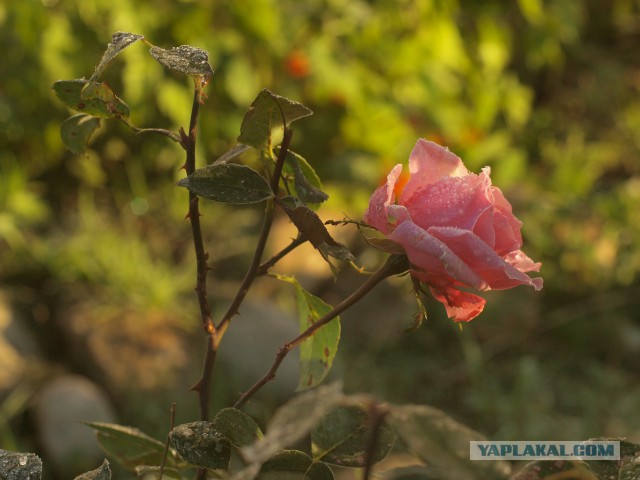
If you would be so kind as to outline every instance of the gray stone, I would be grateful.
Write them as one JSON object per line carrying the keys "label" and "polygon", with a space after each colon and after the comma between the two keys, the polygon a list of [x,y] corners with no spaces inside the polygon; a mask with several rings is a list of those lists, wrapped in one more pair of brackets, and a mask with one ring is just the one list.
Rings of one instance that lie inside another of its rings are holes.
{"label": "gray stone", "polygon": [[86,421],[101,422],[116,422],[116,416],[113,408],[106,396],[97,385],[83,377],[75,375],[63,375],[48,382],[40,391],[36,397],[34,406],[38,435],[47,464],[62,478],[73,478],[77,475],[93,468],[103,460],[104,454],[98,444],[93,430],[82,423]]}

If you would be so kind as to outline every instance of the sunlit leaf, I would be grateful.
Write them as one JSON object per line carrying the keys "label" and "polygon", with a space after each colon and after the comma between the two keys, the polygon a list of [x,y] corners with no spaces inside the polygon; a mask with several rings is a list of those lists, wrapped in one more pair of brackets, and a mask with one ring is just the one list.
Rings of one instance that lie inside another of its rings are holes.
{"label": "sunlit leaf", "polygon": [[462,478],[469,480],[492,480],[505,479],[509,476],[511,468],[509,463],[504,461],[470,461],[469,456],[469,442],[484,440],[482,435],[457,422],[440,410],[424,405],[407,405],[403,406],[392,406],[387,417],[388,422],[402,440],[412,452],[429,465],[439,469],[441,480],[458,480]]}
{"label": "sunlit leaf", "polygon": [[228,469],[231,455],[231,449],[229,440],[215,428],[212,422],[202,421],[198,421],[177,426],[170,432],[169,436],[171,443],[182,458],[191,464],[204,468],[217,469]]}
{"label": "sunlit leaf", "polygon": [[125,32],[117,32],[112,35],[112,38],[107,48],[93,74],[90,79],[91,83],[97,81],[102,74],[108,63],[124,49],[138,40],[145,38],[141,35]]}
{"label": "sunlit leaf", "polygon": [[111,480],[112,475],[110,469],[109,462],[105,459],[100,467],[96,469],[82,474],[74,478],[74,480]]}
{"label": "sunlit leaf", "polygon": [[[311,438],[312,442],[312,452],[314,459],[339,466],[360,468],[365,466],[367,448],[368,450],[371,434],[367,409],[361,406],[342,406],[335,409],[326,416],[312,432]],[[396,436],[386,422],[382,422],[378,433],[378,437],[370,462],[375,463],[381,460],[390,452]]]}
{"label": "sunlit leaf", "polygon": [[[114,424],[94,422],[88,422],[85,424],[96,430],[98,442],[108,455],[112,457],[125,466],[132,469],[138,465],[159,465],[162,460],[164,449],[164,443],[147,435],[143,432],[136,428]],[[175,453],[170,451],[167,459],[168,465],[174,464]]]}
{"label": "sunlit leaf", "polygon": [[345,398],[339,384],[331,384],[311,390],[297,396],[277,409],[268,425],[265,436],[254,444],[240,449],[243,457],[247,462],[256,465],[261,465],[283,449],[294,444],[306,435],[320,422],[322,418]]}
{"label": "sunlit leaf", "polygon": [[221,202],[235,204],[246,204],[257,203],[273,196],[269,183],[256,171],[244,165],[221,163],[207,166],[197,170],[187,177],[177,182],[178,186],[184,187],[193,193],[204,198]]}
{"label": "sunlit leaf", "polygon": [[208,55],[206,51],[189,45],[182,45],[168,50],[155,46],[150,49],[150,54],[161,64],[168,69],[194,77],[200,78],[202,82],[206,83],[214,72],[211,66],[208,62]]}
{"label": "sunlit leaf", "polygon": [[250,416],[238,409],[232,408],[226,408],[218,412],[212,421],[212,426],[230,442],[236,448],[252,444],[262,438],[263,434],[258,425]]}
{"label": "sunlit leaf", "polygon": [[64,144],[72,153],[80,154],[84,151],[93,132],[99,127],[100,119],[90,115],[78,114],[67,119],[61,126],[61,137]]}
{"label": "sunlit leaf", "polygon": [[[339,344],[341,329],[339,316],[322,327],[312,336],[303,342],[300,346],[300,374],[298,386],[298,390],[302,390],[316,386],[326,377],[332,366]],[[304,289],[293,277],[282,275],[276,275],[276,277],[295,286],[300,333],[305,331],[319,319],[331,311],[333,307]]]}
{"label": "sunlit leaf", "polygon": [[239,142],[263,151],[271,152],[276,145],[280,144],[283,138],[285,126],[289,126],[295,120],[311,115],[313,112],[302,104],[277,95],[264,88],[253,102],[245,115],[241,125],[241,135],[237,138]]}
{"label": "sunlit leaf", "polygon": [[263,465],[257,478],[259,480],[333,480],[334,476],[330,468],[325,464],[321,462],[314,463],[312,459],[304,452],[293,450],[287,450],[278,453]]}
{"label": "sunlit leaf", "polygon": [[42,476],[42,462],[40,458],[32,453],[25,453],[9,451],[0,449],[0,478],[10,480],[39,480]]}
{"label": "sunlit leaf", "polygon": [[[118,116],[124,117],[128,117],[130,113],[129,108],[119,97],[117,97],[106,83],[90,83],[85,79],[75,79],[73,80],[66,80],[56,81],[52,87],[61,101],[68,107],[83,113],[99,117],[110,118]],[[89,87],[86,91],[84,87]]]}

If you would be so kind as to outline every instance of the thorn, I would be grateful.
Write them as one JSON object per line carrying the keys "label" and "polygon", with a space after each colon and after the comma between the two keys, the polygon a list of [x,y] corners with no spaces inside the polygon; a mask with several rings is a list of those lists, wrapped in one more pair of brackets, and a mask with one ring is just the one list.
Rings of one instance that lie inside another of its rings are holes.
{"label": "thorn", "polygon": [[185,171],[187,170],[187,166],[186,163],[182,165],[179,169],[180,170],[185,170]]}
{"label": "thorn", "polygon": [[191,387],[190,386],[189,391],[191,391],[200,392],[201,388],[201,381],[199,381]]}
{"label": "thorn", "polygon": [[185,215],[184,220],[190,220],[191,218],[191,213],[189,212]]}

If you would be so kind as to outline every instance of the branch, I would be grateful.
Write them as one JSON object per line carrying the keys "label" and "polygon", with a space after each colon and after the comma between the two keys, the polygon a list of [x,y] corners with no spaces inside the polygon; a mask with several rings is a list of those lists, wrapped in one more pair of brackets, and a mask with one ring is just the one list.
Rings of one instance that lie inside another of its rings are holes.
{"label": "branch", "polygon": [[[267,204],[264,221],[253,258],[249,268],[239,289],[223,318],[217,327],[216,349],[219,344],[231,320],[238,312],[240,306],[254,281],[261,272],[261,266],[260,264],[271,228],[275,211],[274,200],[269,200]],[[270,187],[275,196],[278,192],[278,188],[281,174],[284,163],[293,132],[289,129],[285,129],[284,136],[270,181]]]}
{"label": "branch", "polygon": [[179,135],[172,131],[160,128],[143,128],[137,127],[124,118],[120,116],[116,117],[125,125],[133,130],[136,134],[145,133],[157,133],[167,137],[174,141],[174,142],[181,143],[181,138]]}
{"label": "branch", "polygon": [[292,240],[290,244],[272,257],[268,260],[261,264],[258,269],[258,275],[266,275],[269,269],[272,267],[281,259],[296,248],[309,240],[299,232],[297,237]]}
{"label": "branch", "polygon": [[293,349],[315,334],[315,332],[360,300],[374,288],[378,284],[387,277],[405,272],[409,266],[406,256],[396,255],[391,255],[383,266],[363,283],[360,287],[331,311],[319,319],[297,337],[290,341],[285,343],[281,346],[271,367],[265,375],[248,390],[242,394],[233,406],[235,408],[241,408],[248,400],[251,397],[267,383],[275,378],[276,373],[287,354]]}

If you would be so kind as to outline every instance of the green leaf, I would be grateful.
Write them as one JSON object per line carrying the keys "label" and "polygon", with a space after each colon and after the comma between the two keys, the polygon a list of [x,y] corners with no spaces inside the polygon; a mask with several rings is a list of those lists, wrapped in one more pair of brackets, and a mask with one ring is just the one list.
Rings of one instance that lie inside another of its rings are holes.
{"label": "green leaf", "polygon": [[387,421],[410,450],[427,464],[438,469],[442,480],[458,480],[462,478],[470,480],[487,480],[506,479],[510,473],[510,463],[503,461],[490,461],[472,462],[469,458],[469,442],[484,440],[482,435],[457,422],[441,411],[425,405],[407,405],[403,406],[391,406]]}
{"label": "green leaf", "polygon": [[212,426],[230,442],[236,448],[252,444],[262,438],[263,434],[258,425],[250,416],[238,409],[232,408],[227,408],[218,412],[212,421]]}
{"label": "green leaf", "polygon": [[[298,391],[311,388],[321,383],[331,369],[339,344],[341,329],[339,316],[322,327],[312,336],[300,344],[300,374],[298,386]],[[304,289],[293,277],[282,275],[274,275],[279,279],[295,286],[300,333],[302,333],[319,319],[331,311],[333,307]]]}
{"label": "green leaf", "polygon": [[289,173],[293,175],[294,179],[294,195],[305,204],[317,205],[327,200],[328,196],[322,189],[322,185],[320,180],[315,171],[303,157],[296,153],[288,150],[285,162],[285,173]]}
{"label": "green leaf", "polygon": [[[139,465],[159,465],[162,460],[164,449],[164,443],[147,435],[143,432],[136,428],[114,424],[95,422],[86,422],[86,425],[96,430],[97,438],[98,442],[108,455],[109,455],[125,466],[132,469]],[[170,465],[175,464],[175,453],[170,451],[166,461]]]}
{"label": "green leaf", "polygon": [[234,204],[248,204],[261,202],[273,196],[269,183],[256,171],[244,165],[221,163],[207,166],[197,170],[187,177],[177,182],[178,186],[184,187],[196,195],[215,201]]}
{"label": "green leaf", "polygon": [[293,450],[285,450],[277,454],[269,460],[263,465],[257,478],[259,480],[333,480],[334,476],[330,468],[322,462],[316,463],[304,452]]}
{"label": "green leaf", "polygon": [[0,478],[10,480],[39,480],[42,476],[42,462],[39,457],[32,453],[26,453],[9,451],[0,449]]}
{"label": "green leaf", "polygon": [[169,434],[170,441],[182,458],[191,464],[204,468],[228,470],[231,454],[231,449],[229,440],[221,433],[216,429],[212,422],[202,421],[198,421],[176,426]]}
{"label": "green leaf", "polygon": [[111,480],[112,474],[109,466],[109,462],[105,459],[100,467],[96,469],[82,474],[74,478],[74,480]]}
{"label": "green leaf", "polygon": [[108,118],[117,117],[128,117],[130,113],[129,108],[111,89],[106,83],[98,83],[90,82],[85,79],[76,79],[72,80],[64,80],[56,81],[52,87],[60,100],[68,107],[86,114],[98,117]]}
{"label": "green leaf", "polygon": [[[362,406],[341,406],[335,409],[326,416],[312,432],[311,436],[312,444],[312,453],[315,460],[321,460],[327,463],[340,466],[360,468],[365,466],[366,452],[370,442],[371,432],[369,426],[367,409]],[[375,463],[381,460],[390,452],[396,436],[386,422],[382,422],[378,435],[378,439],[372,456],[371,463]]]}
{"label": "green leaf", "polygon": [[313,112],[302,104],[277,95],[264,88],[258,95],[251,105],[244,117],[241,126],[241,135],[237,138],[239,142],[253,147],[259,150],[268,152],[270,154],[275,146],[281,143],[284,133],[284,128],[289,126],[295,120],[311,115]]}
{"label": "green leaf", "polygon": [[103,73],[108,63],[124,49],[138,40],[144,39],[144,36],[126,32],[117,32],[112,35],[111,41],[108,45],[107,48],[93,74],[90,79],[91,82],[95,82]]}
{"label": "green leaf", "polygon": [[[264,437],[252,445],[241,448],[240,451],[244,459],[253,466],[260,466],[284,448],[292,445],[307,435],[321,420],[331,410],[345,400],[340,384],[325,385],[297,396],[276,410],[269,424]],[[238,478],[246,478],[239,474]]]}
{"label": "green leaf", "polygon": [[151,479],[155,480],[162,480],[169,479],[182,480],[183,478],[179,471],[173,468],[164,467],[162,479],[159,479],[160,466],[156,466],[140,465],[135,468],[136,476],[139,480],[147,480]]}
{"label": "green leaf", "polygon": [[206,51],[189,45],[182,45],[168,50],[155,46],[150,49],[150,53],[154,59],[168,69],[197,78],[203,83],[207,82],[214,72],[211,66],[208,62],[208,55]]}
{"label": "green leaf", "polygon": [[80,154],[84,151],[93,132],[99,127],[100,119],[89,115],[81,114],[77,114],[67,119],[61,126],[61,137],[64,144],[72,153]]}

